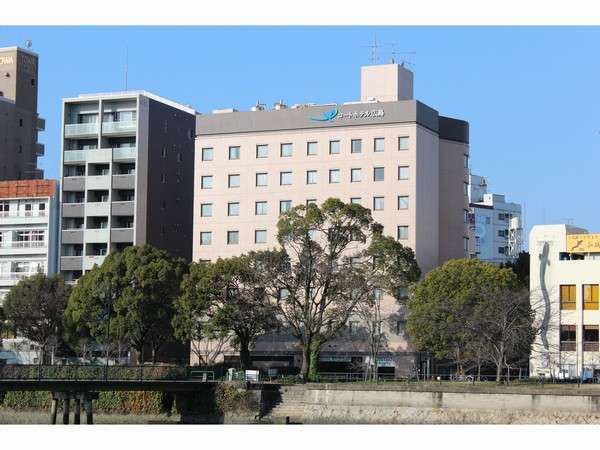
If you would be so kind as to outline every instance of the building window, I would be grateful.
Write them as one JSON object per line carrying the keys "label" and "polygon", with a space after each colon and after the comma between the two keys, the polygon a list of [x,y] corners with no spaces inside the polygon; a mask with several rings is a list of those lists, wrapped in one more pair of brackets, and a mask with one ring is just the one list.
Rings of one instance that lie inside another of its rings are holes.
{"label": "building window", "polygon": [[212,232],[201,232],[200,235],[200,245],[210,245],[212,242]]}
{"label": "building window", "polygon": [[466,196],[468,196],[469,190],[469,184],[466,182],[464,182],[463,185],[463,194]]}
{"label": "building window", "polygon": [[279,206],[280,213],[284,213],[290,210],[292,206],[292,204],[291,200],[281,200],[279,204],[280,204],[280,208]]}
{"label": "building window", "polygon": [[398,290],[398,299],[403,300],[407,299],[409,296],[409,288],[407,287],[400,287]]}
{"label": "building window", "polygon": [[240,175],[238,174],[232,174],[228,175],[228,187],[231,188],[236,188],[240,187]]}
{"label": "building window", "polygon": [[240,147],[238,146],[232,146],[230,147],[229,148],[229,160],[236,160],[240,159]]}
{"label": "building window", "polygon": [[239,202],[231,202],[229,203],[228,204],[228,216],[239,216],[239,206],[240,206]]}
{"label": "building window", "polygon": [[583,352],[588,351],[599,352],[599,325],[583,325]]}
{"label": "building window", "polygon": [[374,151],[377,152],[383,152],[385,148],[385,139],[383,138],[375,138],[374,141]]}
{"label": "building window", "polygon": [[267,186],[268,184],[268,174],[266,173],[256,173],[256,186]]}
{"label": "building window", "polygon": [[178,152],[177,155],[177,162],[179,163],[183,162],[183,156],[181,152]]}
{"label": "building window", "polygon": [[562,310],[576,310],[576,285],[560,285],[560,304]]}
{"label": "building window", "polygon": [[315,170],[308,170],[306,173],[306,183],[309,184],[316,184],[317,182],[317,171]]}
{"label": "building window", "polygon": [[360,182],[362,179],[362,172],[360,168],[352,168],[351,171],[351,182]]}
{"label": "building window", "polygon": [[201,204],[200,213],[201,211],[201,217],[212,217],[212,203],[203,203],[205,204]]}
{"label": "building window", "polygon": [[307,145],[307,155],[311,156],[312,155],[317,155],[317,142],[308,142]]}
{"label": "building window", "polygon": [[[212,161],[214,156],[213,152],[213,148],[202,148],[202,161]],[[164,148],[163,157],[163,158],[166,157],[166,148]]]}
{"label": "building window", "polygon": [[227,243],[228,245],[232,245],[239,244],[239,231],[227,231]]}
{"label": "building window", "polygon": [[266,215],[267,213],[267,202],[265,201],[256,201],[255,204],[255,215]]}
{"label": "building window", "polygon": [[409,197],[407,196],[398,196],[398,209],[400,210],[404,210],[408,209],[409,205]]}
{"label": "building window", "polygon": [[280,152],[280,156],[283,157],[288,157],[292,156],[293,152],[293,145],[290,143],[285,143],[281,144]]}
{"label": "building window", "polygon": [[463,219],[465,224],[469,222],[469,211],[467,210],[463,210],[463,215],[464,215]]}
{"label": "building window", "polygon": [[355,204],[361,205],[361,197],[352,197],[354,198],[350,198],[350,203]]}
{"label": "building window", "polygon": [[333,140],[329,142],[329,154],[339,154],[340,152],[340,141],[338,140]]}
{"label": "building window", "polygon": [[585,284],[582,286],[583,308],[585,310],[599,310],[599,284]]}
{"label": "building window", "polygon": [[384,181],[384,167],[375,167],[373,173],[373,180],[376,181]]}
{"label": "building window", "polygon": [[255,230],[255,243],[258,244],[265,244],[267,241],[267,231],[265,230]]}
{"label": "building window", "polygon": [[465,154],[464,153],[463,158],[464,168],[468,168],[469,166],[469,155]]}
{"label": "building window", "polygon": [[163,184],[167,182],[166,175],[167,174],[161,174],[161,183],[163,183]]}
{"label": "building window", "polygon": [[463,237],[463,249],[465,253],[468,253],[469,249],[469,238],[467,237]]}
{"label": "building window", "polygon": [[256,148],[256,158],[267,158],[268,156],[268,145],[257,145]]}
{"label": "building window", "polygon": [[340,181],[340,170],[338,169],[330,169],[329,172],[329,183],[339,183]]}
{"label": "building window", "polygon": [[576,351],[576,325],[560,325],[560,351]]}
{"label": "building window", "polygon": [[506,237],[505,234],[505,230],[498,230],[498,237]]}
{"label": "building window", "polygon": [[501,254],[505,254],[505,247],[503,246],[499,247],[498,248],[498,253]]}
{"label": "building window", "polygon": [[404,151],[409,149],[409,137],[403,136],[398,138],[398,150],[400,151]]}
{"label": "building window", "polygon": [[306,205],[307,207],[312,204],[316,205],[317,204],[317,200],[315,199],[307,199],[306,201]]}
{"label": "building window", "polygon": [[361,153],[362,149],[362,140],[360,139],[352,139],[351,142],[351,153]]}
{"label": "building window", "polygon": [[280,185],[291,185],[292,183],[292,172],[280,172]]}
{"label": "building window", "polygon": [[383,210],[384,208],[384,197],[374,197],[373,200],[373,210],[377,211],[379,210]]}
{"label": "building window", "polygon": [[397,230],[398,240],[407,240],[408,238],[408,226],[402,225],[400,227],[399,225]]}
{"label": "building window", "polygon": [[408,180],[409,178],[409,167],[407,166],[399,166],[398,169],[398,179],[401,180]]}

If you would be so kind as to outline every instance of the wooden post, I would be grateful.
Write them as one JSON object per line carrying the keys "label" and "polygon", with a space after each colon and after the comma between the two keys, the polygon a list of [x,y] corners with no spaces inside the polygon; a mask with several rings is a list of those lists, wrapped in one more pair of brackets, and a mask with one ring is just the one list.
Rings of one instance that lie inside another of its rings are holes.
{"label": "wooden post", "polygon": [[70,404],[70,398],[69,393],[65,393],[65,396],[63,402],[63,424],[69,424]]}
{"label": "wooden post", "polygon": [[53,395],[50,412],[50,424],[56,424],[57,412],[58,399]]}
{"label": "wooden post", "polygon": [[74,424],[80,424],[80,411],[81,401],[79,397],[77,396],[74,400]]}
{"label": "wooden post", "polygon": [[86,423],[89,425],[93,424],[93,412],[92,399],[88,397],[86,397],[84,402],[85,406],[86,416]]}

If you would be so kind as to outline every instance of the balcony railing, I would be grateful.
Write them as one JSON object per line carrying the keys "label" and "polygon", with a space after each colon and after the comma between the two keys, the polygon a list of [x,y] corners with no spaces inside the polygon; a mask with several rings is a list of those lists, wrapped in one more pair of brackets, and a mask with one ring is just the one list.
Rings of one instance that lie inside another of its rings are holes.
{"label": "balcony railing", "polygon": [[102,122],[102,130],[103,134],[116,133],[131,132],[135,132],[137,128],[137,121],[115,121],[111,122]]}
{"label": "balcony railing", "polygon": [[29,277],[35,275],[39,272],[0,272],[0,280],[18,280]]}
{"label": "balcony railing", "polygon": [[119,148],[114,148],[113,151],[113,160],[128,159],[135,159],[137,154],[137,147],[123,147]]}
{"label": "balcony railing", "polygon": [[6,242],[0,242],[0,248],[43,248],[47,247],[47,241],[10,241]]}
{"label": "balcony railing", "polygon": [[0,214],[0,218],[13,217],[47,217],[47,212],[45,211],[39,211],[35,212],[31,211],[1,211]]}
{"label": "balcony railing", "polygon": [[560,344],[560,351],[575,351],[576,349],[576,342],[572,341],[561,341]]}
{"label": "balcony railing", "polygon": [[63,157],[64,162],[84,162],[91,158],[94,159],[105,159],[109,161],[111,149],[112,151],[112,159],[117,160],[125,159],[126,160],[135,159],[137,154],[137,147],[122,147],[118,148],[95,149],[75,150],[64,150]]}
{"label": "balcony railing", "polygon": [[93,135],[98,133],[98,123],[83,123],[79,124],[66,124],[64,133],[66,137],[85,135]]}
{"label": "balcony railing", "polygon": [[598,352],[599,350],[599,342],[597,341],[595,342],[583,342],[583,351],[586,352]]}

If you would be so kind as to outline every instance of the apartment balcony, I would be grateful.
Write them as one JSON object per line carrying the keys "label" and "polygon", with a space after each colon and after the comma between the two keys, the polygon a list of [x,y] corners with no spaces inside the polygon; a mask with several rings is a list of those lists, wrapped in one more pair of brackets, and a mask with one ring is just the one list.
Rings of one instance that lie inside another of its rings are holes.
{"label": "apartment balcony", "polygon": [[64,177],[63,182],[63,191],[78,191],[80,192],[85,190],[85,182],[86,176],[67,176],[69,177]]}
{"label": "apartment balcony", "polygon": [[123,147],[117,148],[112,149],[112,155],[114,161],[124,161],[131,162],[136,160],[137,154],[137,147]]}
{"label": "apartment balcony", "polygon": [[110,216],[110,202],[86,202],[85,205],[85,216]]}
{"label": "apartment balcony", "polygon": [[83,270],[90,270],[94,268],[94,266],[101,266],[106,256],[107,255],[87,255],[83,257]]}
{"label": "apartment balcony", "polygon": [[61,256],[60,261],[60,271],[81,271],[83,267],[83,256]]}
{"label": "apartment balcony", "polygon": [[45,129],[45,119],[41,118],[42,117],[37,117],[36,122],[36,127],[37,131],[44,131]]}
{"label": "apartment balcony", "polygon": [[36,156],[41,157],[45,155],[45,145],[40,143],[36,143],[35,146],[35,152]]}
{"label": "apartment balcony", "polygon": [[111,231],[111,243],[134,243],[134,232],[133,228],[113,228]]}
{"label": "apartment balcony", "polygon": [[10,225],[17,224],[21,225],[32,224],[44,224],[48,222],[48,216],[46,211],[37,212],[27,211],[9,211],[7,212],[0,212],[0,225]]}
{"label": "apartment balcony", "polygon": [[109,163],[112,159],[112,149],[107,148],[105,149],[98,149],[88,150],[86,157],[86,162],[95,163]]}
{"label": "apartment balcony", "polygon": [[135,201],[120,201],[118,202],[112,202],[112,209],[111,214],[114,216],[134,216],[135,206]]}
{"label": "apartment balcony", "polygon": [[63,153],[63,163],[84,163],[87,157],[87,153],[93,150],[65,150]]}
{"label": "apartment balcony", "polygon": [[73,138],[94,137],[98,135],[98,123],[83,123],[81,124],[66,124],[64,131],[64,136],[68,138]]}
{"label": "apartment balcony", "polygon": [[110,175],[96,175],[92,176],[88,176],[86,179],[86,188],[94,190],[109,190],[111,183]]}
{"label": "apartment balcony", "polygon": [[4,242],[0,243],[0,253],[4,256],[21,255],[25,254],[27,255],[42,254],[47,252],[48,245],[47,241],[14,241],[10,242]]}
{"label": "apartment balcony", "polygon": [[61,244],[83,244],[84,233],[84,229],[71,229],[67,230],[61,230]]}
{"label": "apartment balcony", "polygon": [[110,122],[102,122],[102,135],[128,135],[135,134],[137,127],[137,121],[114,121]]}
{"label": "apartment balcony", "polygon": [[84,230],[84,238],[86,243],[108,243],[110,234],[110,230],[107,228],[98,228],[96,229],[88,229]]}
{"label": "apartment balcony", "polygon": [[85,213],[85,203],[62,203],[62,216],[67,218],[72,217],[78,218],[80,217],[84,217]]}
{"label": "apartment balcony", "polygon": [[38,272],[0,272],[0,283],[4,285],[14,285],[19,281],[23,279],[36,274]]}
{"label": "apartment balcony", "polygon": [[135,175],[124,174],[126,175],[113,175],[112,180],[112,185],[113,189],[126,189],[131,190],[135,188]]}
{"label": "apartment balcony", "polygon": [[599,342],[597,341],[584,341],[583,344],[583,351],[586,352],[598,352],[599,350]]}

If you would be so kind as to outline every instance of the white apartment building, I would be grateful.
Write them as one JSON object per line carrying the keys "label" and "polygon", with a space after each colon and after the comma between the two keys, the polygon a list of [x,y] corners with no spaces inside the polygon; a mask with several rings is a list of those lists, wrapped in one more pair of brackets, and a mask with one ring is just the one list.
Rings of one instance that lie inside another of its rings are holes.
{"label": "white apartment building", "polygon": [[20,180],[0,182],[0,306],[7,292],[20,280],[38,272],[51,275],[57,272],[58,225],[58,187],[55,180]]}
{"label": "white apartment building", "polygon": [[600,359],[599,336],[600,317],[599,300],[600,270],[600,234],[590,234],[584,229],[562,224],[563,225],[538,225],[533,227],[529,235],[531,305],[537,312],[537,321],[544,326],[533,347],[530,360],[530,372],[532,376],[539,376],[561,378],[587,378],[600,376]]}
{"label": "white apartment building", "polygon": [[508,262],[516,258],[522,249],[522,210],[520,204],[507,202],[504,195],[488,193],[488,182],[486,177],[470,174],[469,182],[469,256],[497,264]]}

